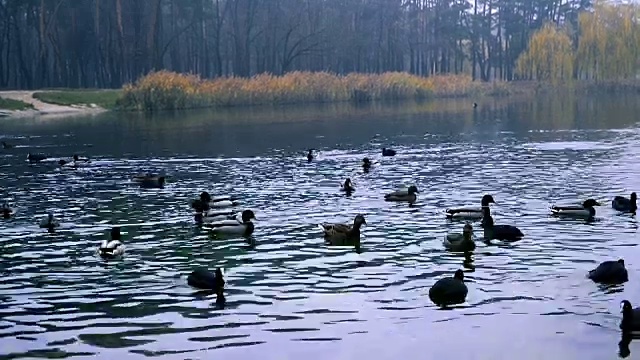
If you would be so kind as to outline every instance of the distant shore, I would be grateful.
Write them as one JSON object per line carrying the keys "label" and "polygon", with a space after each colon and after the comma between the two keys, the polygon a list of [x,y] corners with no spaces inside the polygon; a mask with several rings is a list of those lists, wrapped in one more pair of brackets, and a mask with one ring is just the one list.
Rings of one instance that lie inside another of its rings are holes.
{"label": "distant shore", "polygon": [[112,110],[151,112],[165,110],[182,110],[204,108],[217,108],[350,102],[357,103],[452,98],[467,98],[475,102],[484,97],[527,95],[556,91],[581,93],[616,92],[640,92],[640,79],[598,82],[588,81],[574,81],[563,83],[550,83],[534,81],[502,81],[488,82],[472,81],[471,77],[463,75],[446,75],[421,77],[405,73],[361,74],[337,75],[320,72],[294,72],[279,76],[264,74],[248,78],[233,78],[201,79],[197,76],[161,71],[146,75],[135,83],[116,90],[86,89],[64,89],[29,91],[0,91],[0,117],[63,117],[79,115],[92,115]]}
{"label": "distant shore", "polygon": [[46,117],[54,118],[81,115],[92,115],[102,113],[115,106],[115,100],[120,94],[121,90],[40,90],[36,91],[0,91],[0,118]]}

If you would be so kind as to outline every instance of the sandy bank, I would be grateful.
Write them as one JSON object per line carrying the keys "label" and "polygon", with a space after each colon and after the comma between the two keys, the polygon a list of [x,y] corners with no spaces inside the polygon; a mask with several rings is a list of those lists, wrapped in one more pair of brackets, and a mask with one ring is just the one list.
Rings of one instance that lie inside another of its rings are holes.
{"label": "sandy bank", "polygon": [[[65,106],[47,103],[41,101],[33,97],[34,91],[0,91],[0,98],[3,98],[17,100],[32,105],[34,109],[16,111],[0,109],[0,118],[5,117],[29,117],[40,116],[53,117],[81,115],[88,115],[97,114],[106,111],[106,110],[92,103],[90,106],[78,105]],[[46,91],[37,91],[41,93]]]}

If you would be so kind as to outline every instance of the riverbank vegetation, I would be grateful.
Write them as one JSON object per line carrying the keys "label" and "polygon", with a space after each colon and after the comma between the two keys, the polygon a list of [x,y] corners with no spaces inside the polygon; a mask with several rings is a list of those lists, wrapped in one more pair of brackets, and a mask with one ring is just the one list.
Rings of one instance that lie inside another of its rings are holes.
{"label": "riverbank vegetation", "polygon": [[0,97],[0,110],[19,111],[33,109],[32,105],[21,101],[12,99],[4,98]]}
{"label": "riverbank vegetation", "polygon": [[32,97],[43,102],[57,105],[70,106],[81,106],[92,107],[96,106],[106,109],[114,109],[118,100],[122,94],[122,90],[82,90],[67,89],[63,90],[35,92]]}
{"label": "riverbank vegetation", "polygon": [[469,75],[457,75],[422,77],[400,72],[377,74],[351,74],[343,76],[321,72],[293,72],[280,76],[263,74],[248,78],[220,78],[205,80],[193,75],[186,75],[163,71],[149,74],[132,85],[125,86],[119,106],[125,109],[146,110],[259,105],[274,104],[317,103],[352,101],[358,102],[378,100],[421,99],[432,97],[454,97],[465,96],[479,91],[481,84],[473,81]]}

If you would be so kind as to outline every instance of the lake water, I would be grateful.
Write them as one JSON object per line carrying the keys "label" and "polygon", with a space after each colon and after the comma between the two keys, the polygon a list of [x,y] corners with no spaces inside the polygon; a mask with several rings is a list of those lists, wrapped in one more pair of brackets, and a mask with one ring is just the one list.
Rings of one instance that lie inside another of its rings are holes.
{"label": "lake water", "polygon": [[[423,104],[310,106],[170,114],[147,117],[135,114],[107,114],[92,118],[1,120],[0,138],[17,146],[0,152],[1,197],[18,207],[16,217],[0,224],[0,358],[70,357],[98,359],[159,357],[165,359],[419,359],[617,359],[621,299],[640,305],[638,226],[635,216],[617,214],[609,207],[612,197],[640,190],[639,96],[610,97],[541,96],[534,99],[487,99],[473,109],[470,100],[445,100]],[[484,193],[492,193],[498,204],[492,208],[496,223],[517,225],[527,236],[522,241],[509,245],[479,243],[471,262],[442,248],[442,239],[448,231],[461,231],[462,223],[447,223],[442,212],[448,207],[478,204]],[[234,194],[243,198],[243,208],[254,209],[259,220],[251,242],[244,239],[213,240],[194,226],[189,201],[205,189],[214,194]],[[316,225],[328,221],[351,222],[356,213],[365,213],[368,225],[363,228],[362,254],[347,248],[327,248]],[[464,269],[469,291],[466,303],[451,310],[439,310],[428,300],[427,291],[436,280],[458,269]],[[227,306],[222,311],[215,306],[215,296],[198,296],[186,283],[186,275],[196,266],[225,268]],[[612,289],[604,289],[584,278],[600,261],[625,258],[631,281]],[[592,224],[549,217],[550,203],[582,201],[590,196],[603,202]],[[128,252],[122,260],[106,262],[95,255],[95,248],[108,232],[108,220],[122,225]],[[130,182],[131,175],[146,171],[168,173],[169,183],[163,190],[141,190]],[[383,202],[383,193],[414,184],[421,190],[416,207]],[[75,171],[57,169],[55,160],[76,153],[93,158],[93,166]],[[52,235],[38,228],[38,221],[51,210],[63,225]],[[29,167],[25,160],[28,151],[50,154],[51,161]],[[349,198],[339,191],[339,185],[347,176],[353,179],[358,190]],[[361,172],[360,163],[365,155],[379,162],[368,175]],[[399,156],[382,159],[379,148],[393,146]],[[319,149],[319,158],[308,165],[305,157],[307,148]],[[640,358],[640,340],[629,344],[630,358]]]}

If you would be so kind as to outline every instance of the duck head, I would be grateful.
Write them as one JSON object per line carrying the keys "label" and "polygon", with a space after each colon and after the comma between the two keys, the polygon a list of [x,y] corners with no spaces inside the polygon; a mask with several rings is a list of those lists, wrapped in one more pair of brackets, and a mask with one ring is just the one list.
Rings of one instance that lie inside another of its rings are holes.
{"label": "duck head", "polygon": [[419,193],[418,188],[415,186],[413,185],[408,188],[408,193],[410,194],[414,194]]}
{"label": "duck head", "polygon": [[209,193],[207,191],[203,191],[200,195],[200,200],[206,203],[209,203],[211,201],[211,197]]}
{"label": "duck head", "polygon": [[73,155],[73,160],[75,161],[79,161],[79,156],[76,154]]}
{"label": "duck head", "polygon": [[2,211],[3,217],[3,218],[7,219],[11,217],[11,209],[7,207],[3,207]]}
{"label": "duck head", "polygon": [[621,303],[622,320],[620,324],[620,329],[624,332],[622,333],[627,333],[632,330],[634,314],[633,309],[631,303],[627,300],[623,300]]}
{"label": "duck head", "polygon": [[166,180],[164,176],[160,176],[159,178],[158,176],[158,185],[162,187],[163,186],[165,185],[165,180]]}
{"label": "duck head", "polygon": [[583,206],[585,208],[589,208],[595,206],[600,206],[600,203],[593,199],[586,199],[588,200],[584,201]]}
{"label": "duck head", "polygon": [[459,280],[462,281],[464,280],[464,272],[462,270],[458,269],[454,274],[454,278]]}
{"label": "duck head", "polygon": [[252,219],[256,219],[255,216],[254,212],[251,210],[244,210],[242,213],[242,219],[243,223],[247,223],[251,221]]}
{"label": "duck head", "polygon": [[347,178],[344,183],[343,186],[344,190],[351,191],[349,190],[353,190],[353,185],[350,178]]}
{"label": "duck head", "polygon": [[354,227],[358,228],[362,226],[367,224],[364,216],[360,214],[359,214],[355,217],[354,222]]}
{"label": "duck head", "polygon": [[495,201],[492,195],[487,194],[485,195],[484,195],[481,201],[481,205],[483,206],[487,206],[492,203],[495,204]]}
{"label": "duck head", "polygon": [[221,279],[223,279],[223,274],[221,268],[216,268],[215,271],[215,277]]}
{"label": "duck head", "polygon": [[470,240],[472,236],[473,232],[473,228],[471,224],[470,223],[466,223],[463,228],[463,236],[465,240]]}
{"label": "duck head", "polygon": [[121,238],[121,234],[120,227],[116,226],[117,227],[112,227],[111,232],[110,230],[111,240],[120,240]]}
{"label": "duck head", "polygon": [[369,158],[365,157],[363,160],[363,166],[370,166],[371,164],[371,162]]}
{"label": "duck head", "polygon": [[623,266],[625,265],[624,260],[623,259],[619,259],[617,262]]}

